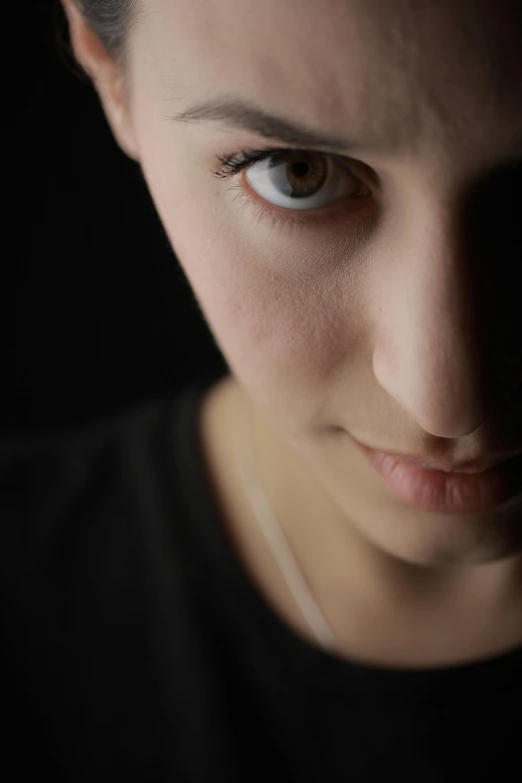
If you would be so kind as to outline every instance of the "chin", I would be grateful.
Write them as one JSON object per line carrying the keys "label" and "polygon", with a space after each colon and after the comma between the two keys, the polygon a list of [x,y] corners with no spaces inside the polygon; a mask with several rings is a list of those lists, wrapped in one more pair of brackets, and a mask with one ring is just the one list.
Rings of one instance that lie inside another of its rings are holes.
{"label": "chin", "polygon": [[436,568],[483,565],[522,555],[522,509],[519,501],[517,507],[480,515],[450,515],[395,509],[382,524],[369,526],[363,531],[368,539],[383,551],[395,558],[421,567]]}

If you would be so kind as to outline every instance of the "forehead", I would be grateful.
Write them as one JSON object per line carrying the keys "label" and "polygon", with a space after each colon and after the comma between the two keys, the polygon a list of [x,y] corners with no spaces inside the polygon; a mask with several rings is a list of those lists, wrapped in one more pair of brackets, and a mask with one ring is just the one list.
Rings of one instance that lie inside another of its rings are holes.
{"label": "forehead", "polygon": [[146,11],[139,36],[147,54],[152,54],[164,101],[182,104],[185,96],[203,99],[226,93],[262,101],[270,110],[336,134],[345,127],[349,136],[357,132],[375,135],[384,129],[392,146],[431,143],[440,136],[461,138],[467,127],[477,135],[488,134],[498,125],[500,135],[518,124],[518,136],[522,127],[522,4],[515,0],[458,0],[237,0],[142,0]]}

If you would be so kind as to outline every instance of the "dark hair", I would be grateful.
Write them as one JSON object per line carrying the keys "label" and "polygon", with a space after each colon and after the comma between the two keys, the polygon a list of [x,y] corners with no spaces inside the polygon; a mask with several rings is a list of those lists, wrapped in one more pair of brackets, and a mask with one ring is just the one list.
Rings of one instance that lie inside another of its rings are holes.
{"label": "dark hair", "polygon": [[141,0],[72,0],[93,31],[97,36],[108,54],[117,63],[125,83],[128,72],[129,40],[136,21],[143,11]]}

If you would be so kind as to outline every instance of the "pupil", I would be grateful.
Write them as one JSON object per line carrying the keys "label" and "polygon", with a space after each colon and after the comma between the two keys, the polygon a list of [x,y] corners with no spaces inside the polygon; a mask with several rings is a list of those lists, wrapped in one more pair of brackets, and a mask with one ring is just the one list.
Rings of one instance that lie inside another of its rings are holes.
{"label": "pupil", "polygon": [[294,164],[294,171],[297,176],[301,177],[305,176],[309,169],[309,164],[303,162]]}

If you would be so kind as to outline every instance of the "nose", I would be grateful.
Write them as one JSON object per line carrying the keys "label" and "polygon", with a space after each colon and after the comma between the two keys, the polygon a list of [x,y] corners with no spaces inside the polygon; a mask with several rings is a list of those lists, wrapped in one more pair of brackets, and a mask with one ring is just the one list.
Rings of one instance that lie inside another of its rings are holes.
{"label": "nose", "polygon": [[522,228],[515,207],[521,198],[506,187],[501,204],[498,189],[496,205],[492,206],[492,191],[484,184],[459,211],[447,207],[419,205],[402,231],[396,231],[379,256],[376,282],[372,285],[375,329],[374,334],[373,369],[377,381],[426,432],[440,437],[455,438],[474,433],[513,393],[522,392],[522,298],[518,284],[522,254]]}

